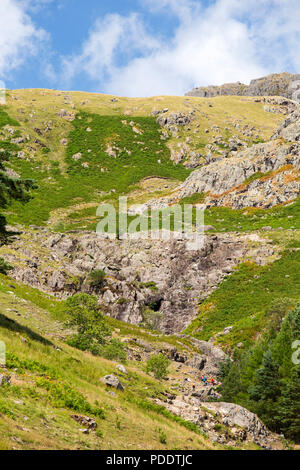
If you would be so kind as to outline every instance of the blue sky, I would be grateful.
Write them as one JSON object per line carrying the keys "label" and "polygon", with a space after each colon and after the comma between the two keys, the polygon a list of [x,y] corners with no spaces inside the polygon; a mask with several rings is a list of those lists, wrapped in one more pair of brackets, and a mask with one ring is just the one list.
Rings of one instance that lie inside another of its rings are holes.
{"label": "blue sky", "polygon": [[181,94],[195,86],[236,81],[248,82],[252,79],[268,73],[285,71],[300,72],[300,4],[298,0],[192,0],[0,0],[0,77],[8,88],[52,88],[91,91],[131,96],[146,96],[164,94]]}

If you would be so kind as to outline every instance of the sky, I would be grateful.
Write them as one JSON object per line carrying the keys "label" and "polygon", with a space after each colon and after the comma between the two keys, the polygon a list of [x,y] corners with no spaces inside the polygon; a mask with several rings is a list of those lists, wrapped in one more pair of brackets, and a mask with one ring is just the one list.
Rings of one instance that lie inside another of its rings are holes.
{"label": "sky", "polygon": [[125,96],[182,95],[194,87],[239,81],[246,83],[269,73],[284,72],[300,73],[300,0],[294,0],[0,0],[0,78],[8,89],[29,88],[45,88],[97,92]]}

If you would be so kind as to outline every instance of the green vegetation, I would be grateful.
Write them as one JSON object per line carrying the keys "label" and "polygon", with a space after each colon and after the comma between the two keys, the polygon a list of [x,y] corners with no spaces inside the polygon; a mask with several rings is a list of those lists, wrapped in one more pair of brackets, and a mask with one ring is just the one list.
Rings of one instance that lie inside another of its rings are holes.
{"label": "green vegetation", "polygon": [[146,367],[147,373],[152,372],[157,379],[161,380],[167,377],[168,367],[170,363],[170,361],[162,354],[157,354],[159,355],[155,355],[151,356],[147,362],[147,366]]}
{"label": "green vegetation", "polygon": [[90,285],[93,287],[101,287],[103,286],[106,275],[106,273],[102,270],[94,270],[90,273],[89,277],[90,279]]}
{"label": "green vegetation", "polygon": [[[0,153],[0,207],[2,210],[7,207],[9,203],[13,200],[19,201],[24,204],[24,203],[29,201],[30,197],[28,191],[35,186],[31,179],[20,179],[12,178],[6,174],[5,169],[6,171],[5,165],[11,158],[11,154],[7,150]],[[3,239],[7,235],[5,227],[6,223],[6,219],[0,214],[0,243]]]}
{"label": "green vegetation", "polygon": [[286,437],[300,443],[300,389],[299,385],[300,381],[300,369],[299,364],[293,368],[290,379],[284,387],[283,386],[281,397],[279,403],[279,416],[280,426]]}
{"label": "green vegetation", "polygon": [[83,351],[89,351],[96,355],[100,354],[101,348],[106,342],[106,338],[110,336],[111,332],[105,321],[105,318],[99,308],[97,297],[81,293],[79,293],[69,298],[66,302],[66,313],[70,319],[67,323],[67,327],[76,327],[77,333],[68,339],[68,344]]}
{"label": "green vegetation", "polygon": [[105,317],[100,310],[97,298],[86,294],[79,293],[69,298],[65,303],[65,311],[69,318],[67,326],[76,328],[77,334],[70,336],[67,340],[67,344],[83,351],[89,351],[95,355],[100,355],[109,360],[116,360],[125,363],[127,355],[124,346],[119,339],[114,338],[110,339],[112,332]]}
{"label": "green vegetation", "polygon": [[149,308],[144,308],[142,312],[143,321],[142,321],[141,325],[150,330],[158,331],[159,323],[159,322],[163,315],[163,313],[159,311],[155,311],[154,309],[155,303],[150,302]]}
{"label": "green vegetation", "polygon": [[158,291],[158,289],[156,283],[153,281],[148,281],[150,282],[140,283],[140,288],[148,288],[153,291]]}
{"label": "green vegetation", "polygon": [[222,400],[235,402],[249,409],[260,416],[264,423],[271,429],[279,433],[284,432],[285,436],[299,443],[300,439],[299,400],[299,366],[293,358],[293,350],[294,342],[299,340],[300,330],[300,302],[295,309],[286,313],[290,306],[289,299],[281,299],[273,304],[272,313],[266,330],[263,335],[249,351],[242,353],[236,352],[233,363],[228,362],[223,364],[220,372]]}
{"label": "green vegetation", "polygon": [[300,251],[296,248],[290,248],[285,251],[279,259],[265,266],[259,266],[253,263],[242,263],[231,276],[227,278],[213,294],[199,306],[199,315],[185,331],[200,339],[207,340],[216,334],[222,332],[227,326],[234,326],[230,334],[218,336],[217,342],[227,348],[232,348],[242,341],[244,347],[249,347],[256,338],[257,334],[264,329],[269,319],[271,305],[274,300],[289,297],[295,304],[300,295],[299,277],[300,273]]}
{"label": "green vegetation", "polygon": [[0,274],[4,274],[4,275],[8,274],[9,271],[13,269],[13,267],[2,258],[0,258]]}
{"label": "green vegetation", "polygon": [[294,202],[285,206],[279,206],[269,209],[261,209],[251,208],[236,210],[223,207],[214,207],[205,210],[205,224],[213,226],[217,232],[223,231],[226,232],[232,232],[234,231],[243,232],[259,230],[265,227],[270,227],[274,229],[300,229],[300,197]]}
{"label": "green vegetation", "polygon": [[158,438],[160,443],[166,445],[167,443],[167,436],[166,434],[162,429],[158,428]]}
{"label": "green vegetation", "polygon": [[4,109],[2,105],[0,109],[0,129],[7,125],[12,126],[20,126],[19,122],[14,119],[12,119]]}
{"label": "green vegetation", "polygon": [[[15,214],[10,216],[11,221],[18,221],[26,224],[35,223],[40,225],[48,220],[52,211],[59,208],[67,208],[80,204],[95,203],[94,207],[89,209],[93,218],[94,229],[97,223],[96,212],[97,205],[105,199],[116,200],[120,195],[129,193],[143,178],[149,176],[159,176],[173,178],[182,181],[191,173],[181,165],[175,165],[170,159],[170,152],[165,142],[160,139],[160,127],[152,117],[135,117],[129,119],[125,116],[103,116],[89,113],[81,112],[73,122],[73,129],[69,136],[69,143],[66,151],[64,164],[66,168],[63,173],[58,162],[52,161],[46,166],[43,161],[34,162],[18,159],[13,162],[14,169],[26,177],[31,176],[37,181],[39,187],[34,193],[34,197],[25,210],[18,204],[13,204],[12,209]],[[88,219],[84,219],[85,213],[79,210],[72,210],[68,217],[70,221],[77,222],[76,227],[87,226]],[[131,120],[141,134],[134,133]],[[72,157],[77,154],[82,155],[77,159]]]}
{"label": "green vegetation", "polygon": [[118,339],[112,338],[110,342],[103,346],[100,351],[101,351],[101,356],[109,360],[114,360],[119,361],[123,363],[127,363],[127,356],[125,348],[122,342]]}

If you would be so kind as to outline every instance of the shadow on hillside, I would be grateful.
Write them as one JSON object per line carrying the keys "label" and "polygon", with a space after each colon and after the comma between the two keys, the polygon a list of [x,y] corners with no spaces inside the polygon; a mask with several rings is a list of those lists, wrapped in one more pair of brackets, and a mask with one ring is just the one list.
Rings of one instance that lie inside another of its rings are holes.
{"label": "shadow on hillside", "polygon": [[29,328],[20,324],[13,320],[0,313],[0,327],[2,327],[14,332],[20,333],[25,335],[31,339],[35,341],[37,341],[43,344],[44,345],[50,346],[54,346],[52,342],[46,339],[40,335],[36,333]]}

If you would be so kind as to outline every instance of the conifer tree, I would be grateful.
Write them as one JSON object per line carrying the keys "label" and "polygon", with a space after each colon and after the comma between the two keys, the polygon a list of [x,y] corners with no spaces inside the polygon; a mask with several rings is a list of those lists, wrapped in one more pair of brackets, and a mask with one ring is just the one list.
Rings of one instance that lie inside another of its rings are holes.
{"label": "conifer tree", "polygon": [[286,385],[283,391],[282,396],[279,403],[279,417],[281,430],[284,432],[285,436],[293,440],[297,443],[300,443],[300,365],[296,365],[293,370],[290,381]]}
{"label": "conifer tree", "polygon": [[262,366],[256,373],[256,382],[254,386],[249,390],[250,398],[256,401],[271,399],[275,401],[277,400],[280,394],[280,385],[279,368],[279,364],[273,359],[273,355],[269,349],[264,356]]}

